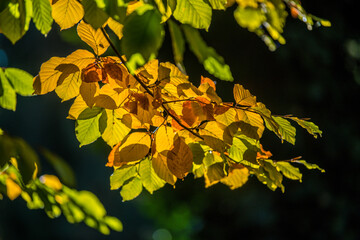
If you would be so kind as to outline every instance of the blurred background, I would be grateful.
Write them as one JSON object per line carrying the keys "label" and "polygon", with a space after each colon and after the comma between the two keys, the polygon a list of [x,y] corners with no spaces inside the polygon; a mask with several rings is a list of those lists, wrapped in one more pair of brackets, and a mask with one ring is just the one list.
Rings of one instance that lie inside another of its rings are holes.
{"label": "blurred background", "polygon": [[[325,169],[326,173],[301,169],[304,175],[302,183],[287,180],[283,181],[286,188],[284,195],[280,190],[273,192],[254,177],[242,188],[232,191],[221,183],[205,190],[203,179],[194,179],[190,176],[177,183],[174,190],[170,185],[151,195],[145,191],[133,201],[122,202],[119,191],[109,191],[109,178],[113,170],[104,166],[110,149],[102,140],[80,148],[74,132],[74,121],[65,119],[72,101],[61,103],[55,93],[33,97],[18,97],[17,112],[0,109],[0,127],[12,135],[22,137],[35,148],[45,147],[64,158],[75,170],[77,178],[77,189],[91,191],[99,197],[110,215],[118,217],[124,224],[124,232],[112,232],[110,236],[104,236],[83,224],[68,224],[64,217],[50,220],[42,210],[28,210],[24,201],[20,198],[13,201],[6,199],[0,201],[0,240],[17,239],[126,239],[153,240],[250,239],[288,239],[295,238],[318,239],[360,239],[360,230],[358,220],[360,216],[360,132],[358,119],[360,88],[360,36],[358,14],[359,4],[353,0],[333,1],[303,1],[303,5],[311,14],[331,20],[332,28],[319,28],[309,32],[304,24],[288,16],[284,35],[288,43],[272,53],[257,36],[238,26],[233,18],[231,8],[226,12],[215,12],[209,32],[203,34],[209,46],[213,46],[231,67],[236,83],[240,83],[276,114],[293,114],[300,117],[309,117],[323,129],[323,138],[314,139],[302,129],[298,129],[296,146],[281,142],[274,134],[267,132],[263,138],[264,148],[272,151],[275,159],[287,159],[300,155],[309,162],[314,163]],[[34,75],[38,73],[41,64],[53,56],[64,56],[83,46],[74,35],[74,29],[59,33],[57,26],[45,38],[33,27],[14,47],[4,36],[0,35],[0,66],[21,68]],[[193,82],[197,83],[202,75],[211,77],[188,50],[185,56],[185,67]],[[233,83],[217,82],[219,95],[226,101],[231,101]],[[159,55],[160,61],[172,61],[171,43],[168,34]],[[43,173],[54,173],[53,169],[43,161]]]}

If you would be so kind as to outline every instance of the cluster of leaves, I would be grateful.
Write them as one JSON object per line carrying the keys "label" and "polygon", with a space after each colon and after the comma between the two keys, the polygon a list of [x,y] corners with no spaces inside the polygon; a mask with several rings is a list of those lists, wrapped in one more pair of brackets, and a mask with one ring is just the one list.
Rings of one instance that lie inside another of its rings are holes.
{"label": "cluster of leaves", "polygon": [[[59,217],[62,213],[70,223],[75,223],[84,222],[89,226],[98,230],[104,234],[110,234],[110,229],[118,231],[122,231],[122,224],[117,218],[106,215],[106,211],[97,197],[89,191],[77,191],[62,184],[56,176],[52,175],[43,175],[38,178],[39,166],[39,159],[36,153],[24,140],[6,135],[0,130],[0,200],[3,194],[13,201],[20,196],[27,202],[28,209],[43,209],[50,218]],[[54,164],[55,169],[59,170],[60,176],[71,184],[71,175],[67,169],[66,163],[47,150],[43,150],[43,154]]]}
{"label": "cluster of leaves", "polygon": [[[206,188],[220,181],[234,189],[241,186],[247,181],[249,174],[253,174],[273,191],[278,187],[284,190],[282,183],[283,175],[291,179],[301,180],[301,172],[287,161],[270,161],[271,153],[263,150],[259,141],[266,127],[282,140],[295,144],[296,129],[289,123],[288,119],[296,122],[315,137],[322,133],[316,125],[311,122],[291,116],[275,116],[247,90],[237,83],[234,88],[235,103],[224,103],[216,93],[216,85],[211,79],[202,77],[200,87],[195,87],[181,70],[169,62],[160,63],[155,59],[136,70],[134,75],[130,74],[121,56],[96,57],[87,50],[77,50],[66,57],[53,57],[42,65],[38,76],[34,78],[35,94],[45,94],[54,90],[63,101],[76,97],[67,117],[76,121],[75,132],[81,146],[91,143],[100,137],[113,148],[108,158],[107,166],[114,167],[114,173],[111,177],[111,189],[121,188],[122,200],[129,200],[139,195],[144,187],[151,193],[168,183],[174,185],[177,179],[183,179],[190,171],[196,177],[204,176]],[[103,53],[112,44],[104,28],[96,30],[82,20],[77,27],[78,36],[92,48],[96,55]],[[314,167],[301,160],[291,159],[308,167]]]}
{"label": "cluster of leaves", "polygon": [[310,30],[314,26],[329,26],[330,22],[313,16],[305,11],[298,0],[180,0],[162,0],[140,1],[120,0],[116,1],[98,0],[5,0],[0,5],[0,31],[15,44],[26,32],[32,19],[37,29],[46,35],[51,29],[53,20],[60,26],[61,30],[70,28],[83,19],[95,29],[99,28],[107,24],[121,41],[120,47],[127,58],[130,65],[137,66],[142,66],[149,60],[156,57],[164,39],[165,33],[165,23],[168,27],[172,43],[175,64],[184,70],[183,59],[185,48],[185,39],[190,49],[209,73],[222,80],[232,81],[233,77],[229,67],[221,56],[213,48],[208,46],[197,29],[209,30],[211,23],[213,10],[225,11],[236,3],[237,7],[234,12],[234,17],[240,26],[257,34],[268,46],[270,50],[275,50],[278,44],[285,44],[285,39],[281,36],[287,16],[286,5],[290,11],[292,16],[305,22]]}

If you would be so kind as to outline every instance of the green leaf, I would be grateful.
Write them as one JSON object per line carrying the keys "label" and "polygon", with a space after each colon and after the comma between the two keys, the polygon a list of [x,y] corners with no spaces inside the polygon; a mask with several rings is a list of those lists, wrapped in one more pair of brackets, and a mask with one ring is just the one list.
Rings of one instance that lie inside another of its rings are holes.
{"label": "green leaf", "polygon": [[299,180],[301,183],[302,179],[302,174],[301,174],[299,169],[291,165],[290,163],[286,162],[282,162],[278,161],[280,162],[276,162],[276,168],[283,173],[284,176],[290,179],[295,180]]}
{"label": "green leaf", "polygon": [[184,25],[183,27],[184,33],[188,43],[191,50],[197,57],[200,63],[202,63],[207,71],[216,77],[222,80],[229,81],[233,81],[233,77],[229,66],[225,63],[223,58],[219,55],[216,52],[212,47],[208,47],[198,31],[190,26]]}
{"label": "green leaf", "polygon": [[36,27],[40,32],[46,36],[49,31],[50,31],[52,27],[53,19],[51,13],[51,6],[49,1],[47,0],[32,0],[33,4],[33,20]]}
{"label": "green leaf", "polygon": [[75,186],[76,184],[76,180],[74,172],[70,165],[63,159],[57,155],[48,150],[44,148],[40,150],[42,151],[41,152],[48,161],[53,167],[63,183],[69,186]]}
{"label": "green leaf", "polygon": [[158,11],[154,9],[151,5],[147,5],[147,4],[138,8],[132,13],[128,16],[124,23],[123,33],[123,37],[121,41],[121,48],[125,54],[128,60],[133,54],[140,53],[147,62],[151,57],[156,56],[159,48],[160,48],[163,41],[164,35],[164,29],[162,24],[160,24],[161,20],[161,16]]}
{"label": "green leaf", "polygon": [[283,179],[283,176],[275,166],[277,166],[271,161],[273,160],[265,160],[263,165],[264,169],[268,172],[269,179],[270,178],[276,186],[281,188],[282,192],[286,191],[285,190],[285,188],[282,183]]}
{"label": "green leaf", "polygon": [[[91,143],[98,139],[101,135],[100,129],[99,126],[99,120],[101,116],[104,112],[103,110],[99,111],[99,110],[100,109],[95,107],[91,109],[89,108],[83,111],[79,116],[78,120],[76,121],[75,128],[76,137],[80,143],[80,147]],[[84,117],[86,116],[87,118]]]}
{"label": "green leaf", "polygon": [[120,194],[122,198],[123,201],[128,201],[133,199],[137,197],[141,193],[143,188],[141,179],[139,177],[135,177],[131,179],[128,182],[124,184],[120,192]]}
{"label": "green leaf", "polygon": [[165,181],[158,177],[156,173],[152,166],[151,160],[150,158],[146,158],[140,162],[139,171],[140,177],[144,187],[152,194],[155,191],[159,189],[165,185]]}
{"label": "green leaf", "polygon": [[105,11],[103,10],[106,6],[104,0],[84,0],[81,2],[84,8],[85,13],[84,17],[85,21],[89,24],[95,29],[102,27],[109,17]]}
{"label": "green leaf", "polygon": [[284,140],[285,140],[294,145],[295,145],[295,141],[296,131],[295,127],[293,127],[290,123],[290,122],[283,118],[282,117],[272,116],[272,117],[278,125],[278,133],[280,134],[282,142]]}
{"label": "green leaf", "polygon": [[30,20],[32,15],[32,6],[30,0],[10,0],[6,8],[0,13],[0,31],[14,44],[25,34],[29,27]]}
{"label": "green leaf", "polygon": [[248,8],[238,7],[237,8],[234,12],[234,16],[236,20],[241,27],[246,28],[250,31],[254,31],[260,27],[262,23],[266,20],[266,16],[265,15],[262,11],[261,9],[246,7]]}
{"label": "green leaf", "polygon": [[250,138],[245,136],[246,135],[238,135],[233,138],[233,145],[229,148],[228,153],[229,153],[229,157],[235,161],[244,165],[254,168],[259,168],[259,166],[257,162],[256,163],[256,158],[257,152],[261,151],[260,150],[258,146],[258,141],[255,139]]}
{"label": "green leaf", "polygon": [[10,158],[16,156],[16,150],[13,142],[11,138],[5,135],[0,135],[0,168],[1,168],[10,161]]}
{"label": "green leaf", "polygon": [[173,16],[174,14],[175,19],[179,21],[184,24],[189,24],[195,28],[208,30],[211,22],[212,12],[212,10],[210,6],[202,0],[178,0],[177,3],[175,10]]}
{"label": "green leaf", "polygon": [[20,69],[14,68],[6,68],[5,71],[5,75],[13,87],[16,93],[17,93],[23,96],[31,96],[34,91],[33,86],[33,76],[28,73],[27,72]]}
{"label": "green leaf", "polygon": [[168,22],[169,31],[171,36],[173,52],[174,56],[174,60],[176,64],[182,64],[183,60],[183,57],[185,49],[185,41],[182,33],[180,28],[179,27],[174,21],[170,19]]}
{"label": "green leaf", "polygon": [[302,127],[305,129],[316,138],[319,136],[321,137],[322,133],[322,132],[317,125],[312,122],[308,121],[304,119],[302,119],[295,117],[286,117],[296,122]]}
{"label": "green leaf", "polygon": [[227,0],[208,0],[212,8],[218,10],[225,10],[225,7],[227,3]]}
{"label": "green leaf", "polygon": [[321,168],[316,164],[308,163],[304,160],[298,160],[294,161],[294,162],[303,164],[307,169],[317,169],[322,172],[325,172],[325,170]]}
{"label": "green leaf", "polygon": [[0,107],[10,110],[16,111],[16,93],[12,86],[10,84],[5,74],[2,69],[1,67],[0,70]]}
{"label": "green leaf", "polygon": [[125,165],[115,170],[113,174],[110,177],[110,182],[111,190],[119,189],[119,188],[123,186],[125,182],[131,178],[136,176],[137,174],[138,169],[138,165]]}

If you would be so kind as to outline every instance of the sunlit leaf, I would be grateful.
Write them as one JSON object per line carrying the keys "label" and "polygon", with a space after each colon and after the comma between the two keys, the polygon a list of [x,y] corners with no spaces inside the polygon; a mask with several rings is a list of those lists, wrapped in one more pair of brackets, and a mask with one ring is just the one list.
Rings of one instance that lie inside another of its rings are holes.
{"label": "sunlit leaf", "polygon": [[78,24],[77,28],[77,32],[80,38],[92,48],[97,56],[101,55],[106,51],[109,46],[109,42],[106,39],[103,33],[100,29],[95,30],[91,25],[86,23],[82,21]]}
{"label": "sunlit leaf", "polygon": [[42,34],[47,35],[47,33],[51,30],[52,26],[53,20],[51,13],[51,6],[49,1],[47,0],[32,0],[33,6],[33,20],[36,27]]}
{"label": "sunlit leaf", "polygon": [[7,178],[6,181],[6,193],[10,200],[14,200],[15,199],[20,195],[22,191],[19,185],[12,180],[11,178]]}
{"label": "sunlit leaf", "polygon": [[122,198],[123,201],[128,201],[133,199],[137,197],[141,193],[143,188],[141,179],[139,177],[135,177],[131,179],[128,182],[124,184],[120,192],[120,194]]}
{"label": "sunlit leaf", "polygon": [[233,168],[229,170],[229,175],[219,181],[222,183],[227,185],[233,190],[237,188],[241,187],[248,181],[249,173],[248,169],[244,167],[240,168]]}
{"label": "sunlit leaf", "polygon": [[173,146],[174,140],[174,133],[173,128],[169,127],[165,125],[162,125],[157,129],[155,137],[156,149],[159,153],[166,150],[171,150],[169,149]]}
{"label": "sunlit leaf", "polygon": [[79,93],[79,89],[82,82],[81,79],[80,74],[80,70],[76,65],[70,64],[61,64],[54,69],[61,72],[57,84],[58,85],[55,90],[56,94],[63,100],[61,101],[66,101],[75,97],[80,94]]}
{"label": "sunlit leaf", "polygon": [[174,142],[173,144],[173,148],[167,153],[167,165],[170,171],[178,178],[183,179],[187,174],[190,170],[192,166],[193,158],[192,152],[188,145],[185,142],[181,137],[177,137]]}
{"label": "sunlit leaf", "polygon": [[217,183],[226,176],[226,174],[224,168],[224,163],[215,163],[207,168],[205,172],[204,179],[205,177],[205,186],[206,188],[211,186]]}
{"label": "sunlit leaf", "polygon": [[56,191],[57,191],[61,190],[63,186],[59,179],[55,176],[54,175],[50,175],[44,174],[46,175],[43,175],[39,178],[41,182],[47,186],[48,187]]}
{"label": "sunlit leaf", "polygon": [[167,157],[161,154],[157,154],[153,156],[152,161],[152,166],[155,172],[160,178],[164,180],[168,183],[172,185],[174,185],[177,179],[172,172],[171,173],[169,169],[167,166]]}
{"label": "sunlit leaf", "polygon": [[250,92],[241,85],[235,83],[233,91],[236,104],[242,105],[245,106],[255,106],[256,102],[256,97],[252,95],[251,94]]}
{"label": "sunlit leaf", "polygon": [[290,116],[291,117],[286,117],[296,122],[302,127],[305,129],[316,138],[319,136],[321,137],[322,133],[322,132],[317,125],[312,122],[308,121],[304,119],[299,118]]}
{"label": "sunlit leaf", "polygon": [[16,107],[16,93],[12,86],[10,85],[9,81],[5,75],[4,71],[0,68],[0,107],[10,110],[11,110],[15,111]]}
{"label": "sunlit leaf", "polygon": [[282,141],[283,139],[294,145],[295,145],[295,143],[296,129],[285,119],[281,117],[274,116],[272,117],[278,125],[278,130],[281,136]]}
{"label": "sunlit leaf", "polygon": [[116,169],[112,175],[110,177],[110,184],[111,190],[120,189],[118,188],[122,187],[125,182],[138,174],[138,165],[126,165]]}
{"label": "sunlit leaf", "polygon": [[84,111],[80,114],[78,119],[76,122],[75,133],[77,138],[80,143],[80,147],[91,143],[101,136],[101,133],[99,127],[99,120],[101,116],[104,112],[101,108],[97,108],[95,107],[91,109],[89,108]]}
{"label": "sunlit leaf", "polygon": [[152,162],[150,158],[146,158],[140,162],[139,170],[140,178],[142,182],[144,187],[152,194],[155,191],[159,189],[164,186],[165,182],[165,181],[160,178],[159,177],[155,172],[155,171],[152,166]]}
{"label": "sunlit leaf", "polygon": [[208,30],[211,22],[212,12],[212,10],[210,6],[202,0],[178,0],[177,3],[175,10],[173,14],[176,20],[177,20],[184,24],[189,24],[195,28],[204,29]]}
{"label": "sunlit leaf", "polygon": [[23,96],[31,96],[34,90],[32,85],[32,81],[33,77],[28,73],[27,72],[20,69],[14,68],[6,68],[5,71],[5,75],[13,87],[16,93],[17,93]]}
{"label": "sunlit leaf", "polygon": [[301,174],[299,169],[293,166],[289,163],[287,162],[283,162],[279,161],[277,162],[276,163],[276,168],[283,173],[284,176],[290,179],[295,180],[299,180],[301,183],[302,179],[302,174]]}
{"label": "sunlit leaf", "polygon": [[255,139],[250,138],[245,136],[246,135],[239,135],[233,138],[233,145],[229,148],[228,153],[229,151],[229,157],[238,163],[255,168],[259,168],[259,166],[256,161],[256,156],[258,151],[260,151],[259,147],[258,146],[258,141]]}
{"label": "sunlit leaf", "polygon": [[171,36],[173,53],[174,57],[174,60],[176,64],[181,64],[183,61],[183,57],[185,50],[185,41],[182,33],[180,28],[174,21],[170,19],[167,23],[168,23],[169,31]]}
{"label": "sunlit leaf", "polygon": [[84,17],[85,21],[90,24],[93,28],[97,29],[103,26],[106,22],[109,17],[105,11],[104,12],[105,4],[104,0],[82,0],[81,2],[84,7],[85,14]]}
{"label": "sunlit leaf", "polygon": [[229,66],[225,62],[223,58],[213,48],[208,46],[202,38],[199,32],[195,29],[187,25],[183,25],[184,33],[188,43],[191,50],[197,57],[200,63],[202,63],[207,71],[216,77],[222,80],[229,81],[233,81],[233,77]]}
{"label": "sunlit leaf", "polygon": [[296,160],[295,162],[303,164],[307,169],[316,169],[322,172],[325,172],[325,170],[321,168],[316,164],[308,163],[304,160]]}
{"label": "sunlit leaf", "polygon": [[[110,110],[106,109],[106,126],[104,132],[102,133],[102,137],[107,144],[111,146],[113,146],[124,139],[125,136],[129,133],[131,129],[127,127],[124,123],[122,123],[121,119],[124,114],[124,110],[120,108],[121,109]],[[103,124],[101,121],[99,125]]]}
{"label": "sunlit leaf", "polygon": [[73,26],[81,20],[84,16],[84,11],[83,7],[79,1],[75,0],[57,0],[52,6],[52,16],[56,23],[60,26],[61,30],[63,30],[69,28]]}
{"label": "sunlit leaf", "polygon": [[221,10],[225,10],[225,5],[226,7],[227,2],[230,2],[226,0],[209,0],[209,2],[212,8],[214,9]]}

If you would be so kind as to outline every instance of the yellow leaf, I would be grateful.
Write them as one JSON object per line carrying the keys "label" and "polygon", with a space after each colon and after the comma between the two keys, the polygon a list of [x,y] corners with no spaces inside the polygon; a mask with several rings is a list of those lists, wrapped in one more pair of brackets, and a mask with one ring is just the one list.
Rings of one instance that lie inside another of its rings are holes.
{"label": "yellow leaf", "polygon": [[83,99],[81,95],[79,95],[75,100],[71,107],[70,106],[69,114],[67,118],[69,119],[76,120],[81,113],[82,112],[88,107],[86,103]]}
{"label": "yellow leaf", "polygon": [[256,104],[256,97],[252,95],[251,94],[248,90],[244,89],[244,88],[242,85],[236,84],[235,83],[233,91],[234,93],[234,97],[237,104],[245,106],[255,106]]}
{"label": "yellow leaf", "polygon": [[227,143],[230,143],[231,139],[224,139],[225,133],[224,135],[225,126],[222,124],[218,122],[212,121],[208,122],[207,122],[204,128],[205,129],[200,129],[200,135],[204,138],[204,142],[210,147],[215,150],[219,152],[224,152],[228,145]]}
{"label": "yellow leaf", "polygon": [[143,159],[149,152],[150,148],[151,140],[149,134],[146,132],[135,132],[131,133],[123,140],[121,144],[114,147],[116,152],[112,153],[114,157],[113,165],[116,166],[120,166],[124,164],[122,163],[126,163],[135,161]]}
{"label": "yellow leaf", "polygon": [[89,24],[88,24],[83,21],[82,21],[78,24],[77,28],[77,32],[80,38],[92,48],[97,56],[102,55],[108,48],[110,44],[109,43],[100,28],[96,30]]}
{"label": "yellow leaf", "polygon": [[239,125],[242,133],[247,136],[256,139],[260,139],[263,133],[265,128],[263,119],[262,118],[258,113],[256,113],[249,111],[240,109],[236,109],[237,114],[235,119],[237,122],[240,121]]}
{"label": "yellow leaf", "polygon": [[120,41],[123,36],[122,29],[123,31],[123,24],[120,23],[113,19],[114,18],[109,17],[109,20],[108,18],[107,24],[109,27],[115,34],[119,39]]}
{"label": "yellow leaf", "polygon": [[152,166],[151,160],[150,158],[146,158],[140,162],[139,171],[141,182],[142,180],[143,185],[151,194],[165,185],[165,181],[163,180],[157,175]]}
{"label": "yellow leaf", "polygon": [[59,0],[54,4],[52,6],[52,16],[56,23],[60,26],[61,30],[66,29],[71,27],[80,21],[84,16],[84,10],[82,5],[79,1],[75,0]]}
{"label": "yellow leaf", "polygon": [[126,112],[126,110],[119,108],[120,109],[110,110],[106,109],[106,113],[107,119],[106,127],[103,133],[102,132],[102,137],[106,143],[107,143],[111,146],[113,146],[123,140],[126,135],[128,134],[131,129],[121,122],[121,119]]}
{"label": "yellow leaf", "polygon": [[207,168],[204,175],[205,181],[205,186],[206,188],[211,186],[217,183],[226,176],[224,169],[224,163],[215,163]]}
{"label": "yellow leaf", "polygon": [[39,178],[42,183],[44,184],[48,187],[54,189],[56,191],[58,191],[62,189],[62,184],[58,178],[59,177],[57,177],[53,175],[49,175],[45,174],[46,175],[43,175]]}
{"label": "yellow leaf", "polygon": [[138,177],[134,177],[126,183],[123,186],[120,192],[120,194],[122,198],[123,201],[128,201],[133,199],[137,197],[141,193],[143,188],[141,179]]}
{"label": "yellow leaf", "polygon": [[90,52],[86,50],[80,49],[75,51],[66,57],[63,63],[66,64],[72,64],[76,65],[81,71],[84,67],[85,68],[90,64],[95,62],[96,60],[95,56]]}
{"label": "yellow leaf", "polygon": [[135,74],[139,76],[143,82],[147,84],[148,85],[155,83],[155,82],[158,78],[159,61],[156,59],[152,59],[154,60],[151,60],[142,67],[136,70]]}
{"label": "yellow leaf", "polygon": [[231,168],[231,170],[229,172],[228,176],[220,180],[220,182],[229,186],[231,190],[233,190],[242,186],[247,182],[249,175],[249,171],[247,168],[243,167],[241,168]]}
{"label": "yellow leaf", "polygon": [[180,85],[182,83],[189,83],[188,78],[189,77],[182,72],[174,65],[168,62],[164,63],[160,63],[159,69],[159,73],[158,78],[161,84],[163,84],[170,83],[176,86]]}
{"label": "yellow leaf", "polygon": [[62,72],[56,69],[64,60],[66,58],[56,57],[52,57],[51,59],[41,65],[40,71],[38,76],[34,78],[34,81],[33,86],[36,94],[42,95],[52,91],[57,87],[58,80]]}
{"label": "yellow leaf", "polygon": [[81,84],[80,69],[75,65],[71,64],[62,64],[55,68],[59,70],[63,73],[60,76],[58,81],[58,85],[55,90],[56,94],[64,101],[68,100],[75,97],[80,94],[79,93],[79,89]]}
{"label": "yellow leaf", "polygon": [[95,97],[95,105],[107,109],[116,109],[118,108],[125,103],[125,102],[129,97],[129,89],[120,89],[122,88],[113,89],[113,87],[108,84],[106,84],[100,89],[99,94],[99,95]]}
{"label": "yellow leaf", "polygon": [[182,138],[179,137],[178,136],[174,142],[172,149],[167,153],[167,165],[170,171],[178,178],[183,179],[191,169],[192,168],[193,158],[192,151]]}
{"label": "yellow leaf", "polygon": [[153,156],[152,161],[152,167],[153,167],[155,172],[160,178],[164,180],[168,183],[172,185],[174,185],[177,179],[170,171],[167,166],[167,161],[166,156],[163,155],[159,153],[157,153]]}
{"label": "yellow leaf", "polygon": [[22,190],[18,184],[14,182],[10,177],[6,178],[6,187],[7,195],[11,201],[15,199],[21,194]]}
{"label": "yellow leaf", "polygon": [[173,146],[174,140],[174,132],[172,127],[169,127],[165,125],[161,125],[157,130],[155,134],[156,151],[160,153],[163,151],[168,150]]}

